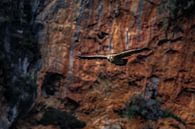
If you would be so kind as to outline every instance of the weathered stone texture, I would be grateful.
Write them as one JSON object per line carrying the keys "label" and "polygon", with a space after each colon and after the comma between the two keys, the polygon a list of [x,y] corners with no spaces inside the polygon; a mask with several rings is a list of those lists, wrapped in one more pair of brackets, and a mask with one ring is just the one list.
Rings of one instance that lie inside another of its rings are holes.
{"label": "weathered stone texture", "polygon": [[[44,5],[36,17],[35,22],[39,22],[43,25],[43,29],[39,31],[38,36],[39,41],[42,46],[41,50],[43,63],[38,82],[40,88],[45,76],[48,72],[61,74],[66,78],[62,81],[59,93],[52,97],[63,99],[69,98],[80,104],[79,107],[75,110],[75,114],[87,123],[85,129],[145,129],[151,128],[157,129],[173,129],[174,125],[181,129],[190,129],[195,128],[194,123],[195,119],[194,115],[195,109],[195,98],[194,94],[195,90],[195,44],[194,46],[195,18],[194,14],[189,17],[183,16],[177,19],[170,18],[169,9],[159,10],[163,4],[160,0],[155,0],[151,2],[150,0],[53,0]],[[156,93],[156,97],[162,104],[162,108],[170,110],[186,122],[186,126],[173,119],[169,118],[165,118],[154,121],[137,118],[129,120],[118,115],[115,111],[122,109],[130,100],[133,95],[138,94],[147,94],[147,87],[152,87]],[[115,53],[134,48],[141,48],[144,47],[149,47],[153,52],[145,57],[146,53],[135,55],[128,58],[129,62],[127,66],[116,66],[106,61],[98,60],[80,60],[75,57],[79,54],[104,54]],[[43,98],[43,101],[47,102],[49,98]],[[67,108],[62,105],[56,108]],[[154,77],[159,81],[152,80]],[[39,127],[43,129],[48,127]]]}

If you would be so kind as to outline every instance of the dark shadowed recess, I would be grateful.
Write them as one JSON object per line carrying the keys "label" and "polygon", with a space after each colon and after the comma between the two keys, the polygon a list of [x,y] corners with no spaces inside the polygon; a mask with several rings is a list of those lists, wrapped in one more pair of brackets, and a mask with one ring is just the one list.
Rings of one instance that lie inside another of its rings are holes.
{"label": "dark shadowed recess", "polygon": [[60,80],[64,79],[63,78],[63,75],[56,73],[54,73],[48,72],[45,77],[43,82],[42,89],[43,93],[44,91],[44,95],[51,96],[51,95],[55,95],[56,92],[59,91],[60,85]]}

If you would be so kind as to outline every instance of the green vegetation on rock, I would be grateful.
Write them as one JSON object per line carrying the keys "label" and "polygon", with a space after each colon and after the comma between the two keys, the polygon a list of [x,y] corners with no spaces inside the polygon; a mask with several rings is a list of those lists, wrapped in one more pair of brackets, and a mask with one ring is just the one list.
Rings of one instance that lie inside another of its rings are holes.
{"label": "green vegetation on rock", "polygon": [[158,10],[159,14],[165,13],[165,10],[167,13],[167,9],[170,16],[171,19],[175,20],[179,17],[184,16],[191,16],[195,10],[195,1],[193,0],[162,0],[160,4],[159,5]]}
{"label": "green vegetation on rock", "polygon": [[69,113],[62,111],[59,110],[51,107],[49,107],[44,114],[41,120],[40,119],[40,123],[44,125],[48,125],[50,124],[59,126],[62,129],[73,129],[84,128],[86,124],[85,123],[85,122],[79,120],[74,116],[70,113]]}
{"label": "green vegetation on rock", "polygon": [[136,95],[132,97],[130,102],[124,109],[119,112],[120,115],[129,117],[130,118],[134,118],[139,116],[140,117],[147,120],[157,120],[163,118],[172,118],[180,122],[185,125],[185,122],[179,117],[170,111],[169,110],[165,110],[161,109],[160,103],[157,100],[153,99],[146,99],[144,96],[140,95]]}

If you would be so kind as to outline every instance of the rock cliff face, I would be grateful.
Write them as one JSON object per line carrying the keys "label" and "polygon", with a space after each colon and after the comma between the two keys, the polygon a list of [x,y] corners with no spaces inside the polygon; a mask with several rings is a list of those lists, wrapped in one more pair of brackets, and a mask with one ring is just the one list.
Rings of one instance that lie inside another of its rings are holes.
{"label": "rock cliff face", "polygon": [[17,1],[7,0],[2,0],[0,3],[0,38],[1,36],[0,45],[0,95],[0,129],[7,129],[14,124],[18,118],[23,116],[31,110],[36,97],[36,93],[37,95],[36,88],[37,90],[36,80],[37,72],[40,68],[40,62],[39,64],[40,55],[37,43],[32,30],[32,26],[31,26],[33,22],[31,17],[31,4],[27,1],[23,1],[15,0]]}
{"label": "rock cliff face", "polygon": [[[20,129],[55,129],[59,128],[64,129],[82,128],[87,129],[187,129],[195,129],[195,68],[194,64],[195,60],[195,2],[191,0],[94,0],[35,0],[28,4],[24,1],[18,1],[23,8],[16,8],[19,10],[24,10],[29,7],[31,16],[25,19],[29,26],[26,30],[34,33],[26,35],[33,35],[36,43],[36,48],[32,48],[28,51],[34,50],[33,56],[38,53],[37,46],[40,46],[41,63],[38,67],[40,56],[35,56],[34,61],[29,63],[30,57],[26,51],[22,49],[21,54],[17,56],[16,63],[12,65],[21,72],[12,71],[13,75],[10,77],[12,81],[14,76],[23,77],[19,82],[15,81],[10,85],[11,89],[17,88],[22,89],[17,85],[23,85],[29,87],[18,95],[21,96],[26,93],[30,98],[26,100],[32,108],[24,108],[29,111],[26,117],[20,117],[17,113],[18,119],[13,121],[7,120],[8,110],[15,108],[16,112],[21,112],[18,105],[24,105],[20,98],[25,97],[18,97],[13,105],[10,101],[14,98],[1,96],[5,97],[0,104],[5,105],[0,110],[7,111],[4,115],[0,116],[0,128],[6,129],[15,121],[13,128]],[[129,57],[127,66],[117,66],[107,61],[101,60],[79,60],[76,56],[80,54],[107,54],[116,53],[131,49],[147,47],[153,51],[149,53],[145,52]],[[14,39],[8,37],[13,30],[10,26],[14,26],[15,21],[9,24],[0,32],[6,32],[3,40],[5,53],[10,50],[9,46]],[[31,90],[33,89],[30,84],[31,79],[27,78],[32,71],[36,79],[38,96],[36,102],[33,96],[36,96],[36,92]],[[5,85],[0,93],[10,93]],[[24,38],[16,40],[15,44],[26,39],[23,33]],[[16,56],[7,54],[11,61]],[[12,104],[12,106],[6,106],[7,102]],[[13,49],[13,53],[17,53],[17,49]],[[22,23],[21,28],[26,27]],[[20,35],[20,29],[16,32]],[[6,123],[10,123],[5,126],[1,126]],[[20,76],[14,74],[18,72]]]}

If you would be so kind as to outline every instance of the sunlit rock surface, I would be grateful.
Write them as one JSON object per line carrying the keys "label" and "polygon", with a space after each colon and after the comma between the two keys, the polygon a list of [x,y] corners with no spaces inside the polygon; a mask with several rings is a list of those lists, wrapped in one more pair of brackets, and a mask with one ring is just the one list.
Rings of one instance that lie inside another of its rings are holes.
{"label": "sunlit rock surface", "polygon": [[[48,108],[54,108],[65,112],[69,112],[76,118],[86,123],[84,129],[170,129],[178,128],[181,129],[191,129],[195,128],[195,68],[194,64],[195,60],[195,41],[194,37],[195,29],[195,17],[194,0],[189,0],[185,1],[171,0],[103,0],[36,0],[31,2],[33,17],[33,23],[32,27],[35,32],[35,36],[40,47],[41,59],[42,64],[37,76],[38,96],[34,106],[31,112],[27,114],[27,118],[23,118],[18,120],[14,128],[23,129],[29,127],[33,129],[54,129],[63,128],[60,122],[44,125],[40,122]],[[120,115],[120,111],[126,109],[128,104],[131,103],[133,96],[142,94],[146,100],[154,100],[159,103],[163,111],[168,111],[172,113],[172,117],[159,117],[155,119],[147,119],[139,116],[130,118],[127,116]],[[146,47],[152,49],[152,53],[143,53],[132,56],[128,58],[129,62],[127,66],[116,66],[104,60],[79,60],[76,55],[83,54],[106,54],[115,53],[135,48],[141,48]],[[26,66],[29,65],[28,59],[23,58],[23,62],[19,60],[19,68],[26,74]],[[9,46],[7,43],[4,50],[9,51]],[[70,129],[80,127],[69,126]],[[5,42],[9,41],[5,37]]]}

